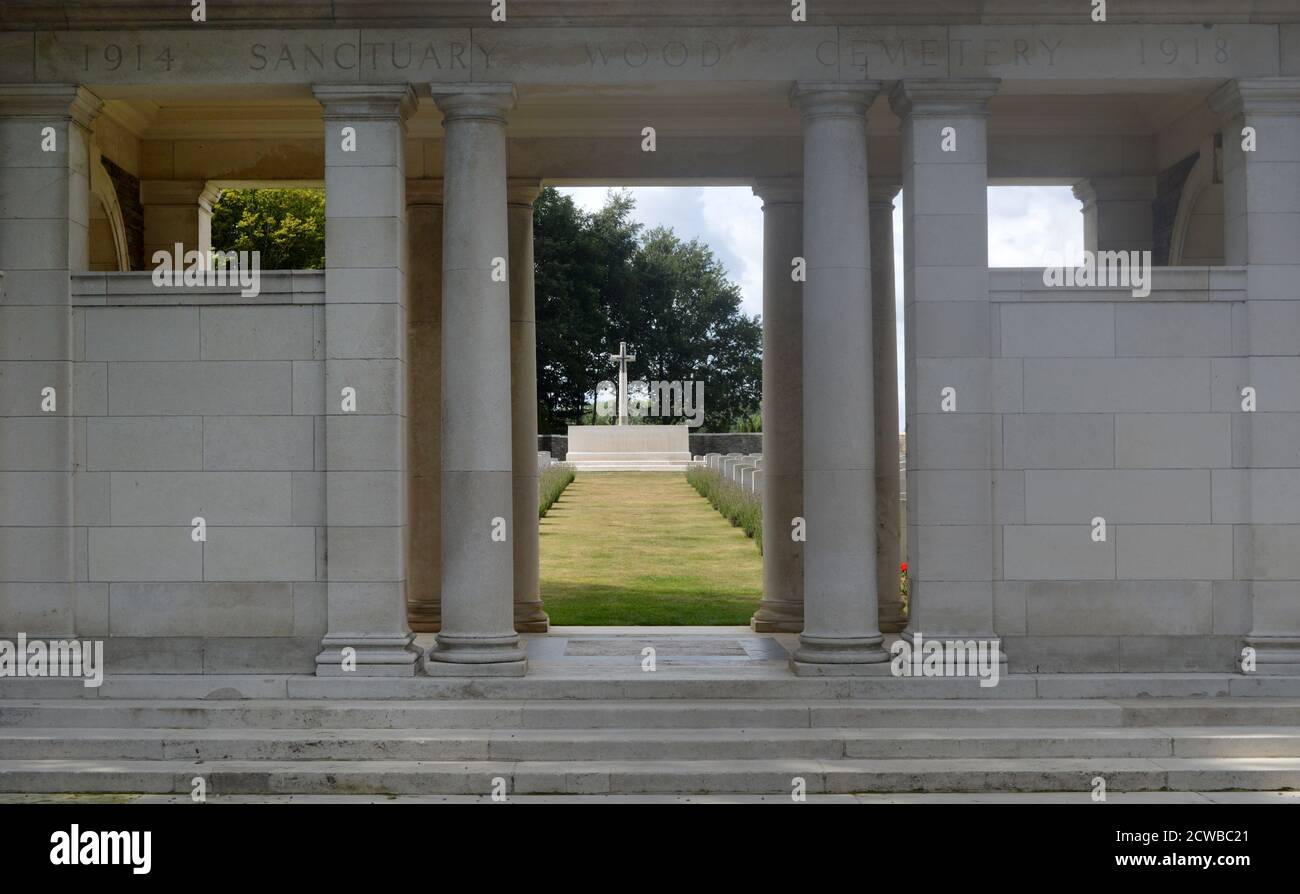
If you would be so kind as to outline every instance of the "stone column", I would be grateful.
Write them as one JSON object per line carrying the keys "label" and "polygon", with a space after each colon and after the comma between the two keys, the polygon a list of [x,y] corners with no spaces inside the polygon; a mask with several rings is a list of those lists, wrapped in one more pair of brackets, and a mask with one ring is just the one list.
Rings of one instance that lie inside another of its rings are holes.
{"label": "stone column", "polygon": [[513,508],[510,349],[510,294],[504,273],[509,255],[507,204],[505,120],[516,99],[512,85],[480,84],[452,87],[434,84],[432,93],[443,115],[444,141],[442,499],[444,515],[451,523],[443,526],[442,628],[425,665],[429,673],[447,675],[523,675],[527,660],[513,625]]}
{"label": "stone column", "polygon": [[317,662],[318,675],[413,675],[419,655],[407,620],[405,547],[408,533],[405,391],[406,289],[404,278],[405,230],[404,122],[417,104],[409,84],[392,85],[316,85],[313,92],[324,108],[326,207],[325,404],[325,501],[327,556],[327,630]]}
{"label": "stone column", "polygon": [[899,520],[900,510],[897,344],[893,226],[894,199],[900,186],[897,182],[872,179],[869,186],[872,311],[875,455],[876,541],[876,566],[879,625],[882,633],[898,633],[904,628],[899,578],[901,545]]}
{"label": "stone column", "polygon": [[0,496],[0,634],[9,639],[21,631],[33,637],[102,636],[108,631],[77,614],[79,602],[99,609],[88,614],[107,617],[107,586],[78,583],[85,575],[75,556],[85,550],[85,522],[74,509],[74,492],[79,483],[72,416],[105,414],[92,383],[103,377],[103,364],[78,364],[69,274],[87,269],[89,248],[89,129],[102,104],[96,96],[74,85],[0,85],[0,270],[4,274],[0,304],[0,412],[7,416],[0,425],[1,457]]}
{"label": "stone column", "polygon": [[904,303],[907,378],[909,606],[907,637],[919,631],[927,637],[995,639],[993,614],[994,542],[992,479],[995,420],[987,248],[987,103],[999,84],[993,79],[900,80],[891,95],[891,105],[902,121],[906,273]]}
{"label": "stone column", "polygon": [[408,450],[410,473],[408,485],[409,519],[407,604],[409,623],[415,632],[437,632],[441,623],[441,445],[442,189],[442,180],[423,179],[406,181],[408,325]]}
{"label": "stone column", "polygon": [[[1300,412],[1295,384],[1300,352],[1300,205],[1300,77],[1231,81],[1211,96],[1210,106],[1223,119],[1225,264],[1247,267],[1243,360],[1236,368],[1224,364],[1222,407],[1233,412],[1234,465],[1248,467],[1236,498],[1248,509],[1249,524],[1234,527],[1238,558],[1234,576],[1248,587],[1252,621],[1244,644],[1253,651],[1257,674],[1300,674],[1300,569],[1300,506],[1279,510],[1275,494],[1300,477],[1295,458],[1295,431]],[[1248,385],[1256,390],[1256,410],[1243,413],[1241,390]],[[1243,151],[1244,128],[1253,128],[1254,151]]]}
{"label": "stone column", "polygon": [[879,89],[879,82],[854,83],[800,83],[792,91],[792,101],[802,113],[804,138],[804,254],[807,270],[803,308],[803,444],[805,544],[804,630],[790,666],[799,675],[859,674],[887,661],[878,627],[875,558],[874,440],[866,114]]}
{"label": "stone column", "polygon": [[219,192],[202,180],[145,180],[140,183],[140,196],[143,209],[143,255],[147,270],[153,268],[152,255],[158,249],[173,254],[175,243],[181,243],[186,251],[193,250],[206,252],[212,248],[211,231],[211,219],[213,206],[219,197]]}
{"label": "stone column", "polygon": [[540,180],[512,180],[508,185],[509,272],[511,354],[513,506],[515,528],[513,533],[514,619],[516,631],[545,633],[550,625],[540,597],[537,432],[536,337],[533,246],[533,204],[541,188]]}
{"label": "stone column", "polygon": [[1088,251],[1148,251],[1154,248],[1154,214],[1152,204],[1155,198],[1156,185],[1154,177],[1133,176],[1129,177],[1096,177],[1078,181],[1073,188],[1074,195],[1083,203],[1082,212],[1084,219],[1084,249]]}
{"label": "stone column", "polygon": [[750,624],[756,632],[801,632],[804,625],[804,543],[791,538],[792,520],[803,516],[802,321],[803,284],[794,278],[793,260],[803,254],[803,184],[799,178],[776,178],[758,181],[753,192],[763,200],[763,381],[762,385],[763,443],[763,526],[763,599]]}

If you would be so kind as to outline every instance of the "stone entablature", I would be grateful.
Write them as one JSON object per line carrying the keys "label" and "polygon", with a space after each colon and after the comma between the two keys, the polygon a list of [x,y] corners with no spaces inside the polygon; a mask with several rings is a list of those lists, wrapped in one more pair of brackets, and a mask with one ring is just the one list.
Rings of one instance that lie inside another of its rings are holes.
{"label": "stone entablature", "polygon": [[[467,28],[484,24],[491,7],[476,0],[297,0],[285,3],[269,3],[258,0],[222,0],[220,18],[211,20],[207,28],[262,26],[316,28],[357,26],[415,28],[452,25]],[[508,22],[496,27],[602,25],[627,23],[630,19],[655,25],[782,25],[791,22],[789,3],[754,3],[749,0],[697,0],[687,3],[646,4],[645,0],[529,0],[508,5]],[[811,25],[916,24],[1072,24],[1089,18],[1090,3],[1045,3],[1040,0],[999,0],[995,3],[943,0],[818,0],[805,11]],[[106,27],[151,29],[189,25],[191,13],[186,5],[142,5],[134,0],[102,0],[92,6],[77,1],[32,2],[9,2],[5,17],[9,28]],[[1173,24],[1300,22],[1300,13],[1286,0],[1196,0],[1133,0],[1111,6],[1106,19],[1113,24],[1142,23]]]}
{"label": "stone entablature", "polygon": [[1300,73],[1300,26],[1224,24],[1214,25],[1083,25],[825,26],[610,28],[606,27],[265,30],[49,31],[0,33],[0,82],[73,83],[120,85],[159,83],[271,85],[341,83],[433,83],[506,82],[521,84],[613,85],[704,81],[889,80],[908,77],[1062,81],[1089,80],[1097,92],[1125,92],[1132,88],[1125,80],[1219,80]]}

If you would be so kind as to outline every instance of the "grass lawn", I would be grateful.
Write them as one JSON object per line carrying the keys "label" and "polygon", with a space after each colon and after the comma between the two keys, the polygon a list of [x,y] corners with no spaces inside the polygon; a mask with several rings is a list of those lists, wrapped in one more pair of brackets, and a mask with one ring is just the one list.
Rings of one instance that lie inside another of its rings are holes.
{"label": "grass lawn", "polygon": [[746,625],[761,599],[762,559],[755,543],[722,517],[687,482],[683,473],[645,472],[584,472],[567,488],[540,523],[541,594],[552,625]]}

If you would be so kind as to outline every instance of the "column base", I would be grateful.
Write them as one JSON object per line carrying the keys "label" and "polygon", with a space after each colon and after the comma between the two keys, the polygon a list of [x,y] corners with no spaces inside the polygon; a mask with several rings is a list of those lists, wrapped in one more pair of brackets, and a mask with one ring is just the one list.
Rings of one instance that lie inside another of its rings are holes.
{"label": "column base", "polygon": [[424,664],[426,673],[432,676],[494,676],[525,676],[527,668],[526,652],[520,647],[518,636],[513,633],[507,636],[464,636],[450,635],[439,632],[435,646],[426,654]]}
{"label": "column base", "polygon": [[885,603],[880,606],[878,625],[882,634],[902,633],[907,626],[907,619],[903,612],[901,602],[896,603]]}
{"label": "column base", "polygon": [[545,613],[541,599],[532,602],[522,603],[515,603],[514,627],[517,633],[546,633],[549,629],[549,616]]}
{"label": "column base", "polygon": [[752,630],[759,633],[767,632],[776,633],[801,633],[804,627],[803,606],[802,602],[785,601],[773,599],[764,599],[751,619],[750,625]]}
{"label": "column base", "polygon": [[[316,656],[316,675],[334,677],[376,677],[394,677],[415,676],[423,651],[413,643],[414,636],[381,638],[340,638],[326,637],[322,642],[322,651]],[[345,669],[344,649],[355,649],[355,655],[350,657],[350,669]]]}
{"label": "column base", "polygon": [[1247,636],[1243,642],[1243,646],[1255,649],[1255,670],[1249,673],[1241,668],[1241,657],[1239,652],[1236,660],[1238,671],[1247,676],[1272,676],[1300,674],[1300,636]]}
{"label": "column base", "polygon": [[790,669],[799,676],[890,676],[889,654],[882,648],[883,637],[879,635],[853,638],[836,638],[801,635],[800,645],[790,660]]}

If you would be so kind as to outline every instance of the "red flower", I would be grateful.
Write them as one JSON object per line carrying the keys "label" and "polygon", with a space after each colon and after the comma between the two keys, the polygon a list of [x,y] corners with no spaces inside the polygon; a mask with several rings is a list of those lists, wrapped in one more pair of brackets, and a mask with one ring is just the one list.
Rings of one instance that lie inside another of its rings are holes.
{"label": "red flower", "polygon": [[900,569],[901,573],[906,574],[908,570],[908,566],[906,562],[900,563]]}

